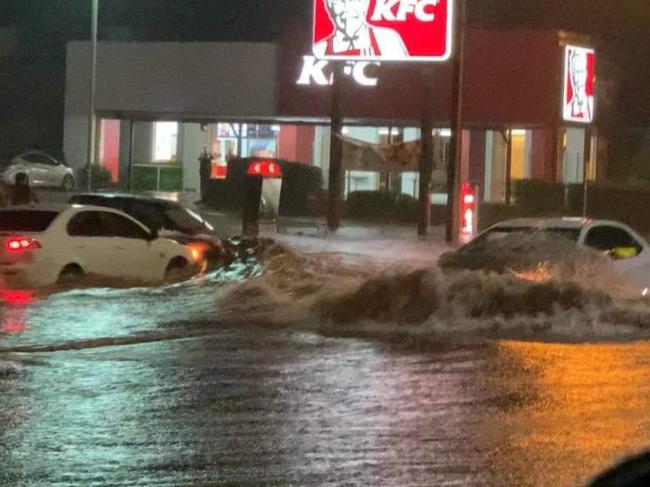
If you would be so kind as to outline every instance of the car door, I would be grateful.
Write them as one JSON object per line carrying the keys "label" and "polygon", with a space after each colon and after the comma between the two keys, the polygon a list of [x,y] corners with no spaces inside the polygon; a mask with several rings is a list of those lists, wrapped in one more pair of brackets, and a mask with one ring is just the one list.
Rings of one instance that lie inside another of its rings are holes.
{"label": "car door", "polygon": [[104,233],[111,241],[111,250],[114,256],[115,271],[120,275],[139,279],[154,280],[162,278],[167,262],[167,256],[153,248],[149,232],[142,226],[126,216],[111,212],[101,212],[101,219]]}
{"label": "car door", "polygon": [[62,186],[65,173],[65,167],[57,161],[57,160],[46,154],[40,154],[41,158],[41,163],[44,169],[44,173],[43,177],[44,185],[52,187],[58,187]]}
{"label": "car door", "polygon": [[115,249],[113,239],[105,235],[100,211],[81,211],[72,216],[66,228],[70,241],[71,249],[78,258],[85,273],[113,276],[118,275],[121,270],[116,264],[120,255],[119,250]]}
{"label": "car door", "polygon": [[642,290],[650,285],[650,255],[641,240],[625,227],[611,224],[598,224],[589,228],[585,236],[584,244],[611,257],[614,270],[633,286]]}

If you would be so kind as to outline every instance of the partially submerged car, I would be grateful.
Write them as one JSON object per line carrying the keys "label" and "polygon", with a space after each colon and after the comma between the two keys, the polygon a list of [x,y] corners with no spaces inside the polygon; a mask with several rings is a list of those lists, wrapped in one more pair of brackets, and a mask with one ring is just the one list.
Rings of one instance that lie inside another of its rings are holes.
{"label": "partially submerged car", "polygon": [[202,258],[189,247],[174,240],[162,237],[123,212],[103,207],[71,205],[62,206],[50,205],[35,205],[0,210],[0,283],[9,288],[28,289],[75,281],[87,273],[116,278],[127,278],[156,283],[168,279],[189,276],[199,271],[203,267]]}
{"label": "partially submerged car", "polygon": [[[594,261],[600,256],[606,256],[611,263],[614,273],[622,278],[625,282],[646,295],[650,287],[650,247],[643,237],[625,224],[614,221],[579,218],[539,218],[537,219],[518,219],[501,222],[487,229],[470,242],[456,250],[442,255],[438,264],[444,269],[492,270],[499,272],[525,265],[533,264],[537,261],[558,261],[563,259],[569,263],[580,264],[575,262],[577,254],[571,254],[571,249],[579,248],[593,251],[584,253],[587,257],[594,256]],[[541,252],[531,252],[530,248],[534,248]]]}
{"label": "partially submerged car", "polygon": [[161,236],[165,236],[187,245],[191,245],[203,254],[210,267],[223,263],[224,255],[224,248],[221,239],[215,235],[213,227],[198,214],[173,201],[139,195],[104,193],[82,193],[74,195],[68,202],[72,204],[85,204],[112,208],[124,212],[142,223],[152,231],[158,232]]}

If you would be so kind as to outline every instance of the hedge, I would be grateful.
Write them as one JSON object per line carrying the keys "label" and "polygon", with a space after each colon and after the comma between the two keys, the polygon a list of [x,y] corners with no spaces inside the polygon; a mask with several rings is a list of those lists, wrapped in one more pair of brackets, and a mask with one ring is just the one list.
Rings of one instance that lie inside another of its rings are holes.
{"label": "hedge", "polygon": [[391,193],[380,191],[356,191],[349,194],[344,206],[344,217],[349,219],[378,222],[385,222],[408,223],[417,222],[419,205],[416,199],[408,195]]}

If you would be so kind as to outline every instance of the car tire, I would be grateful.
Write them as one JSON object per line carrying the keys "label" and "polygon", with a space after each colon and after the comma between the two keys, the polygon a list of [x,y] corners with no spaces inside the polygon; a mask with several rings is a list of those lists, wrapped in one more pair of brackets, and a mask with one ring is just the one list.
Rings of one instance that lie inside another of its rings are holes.
{"label": "car tire", "polygon": [[58,284],[62,284],[66,285],[78,283],[84,276],[85,274],[83,270],[79,265],[75,264],[67,264],[60,272],[57,281]]}
{"label": "car tire", "polygon": [[63,180],[62,186],[63,190],[67,192],[71,192],[74,188],[75,183],[74,178],[70,175],[66,175]]}
{"label": "car tire", "polygon": [[166,269],[164,277],[165,281],[178,282],[187,279],[191,277],[192,271],[188,261],[182,257],[174,257],[169,263]]}
{"label": "car tire", "polygon": [[29,179],[29,176],[25,173],[17,173],[14,178],[14,186],[18,185],[17,184],[17,182],[21,177],[22,176],[23,176],[28,179],[27,180],[28,185],[31,185],[31,183]]}

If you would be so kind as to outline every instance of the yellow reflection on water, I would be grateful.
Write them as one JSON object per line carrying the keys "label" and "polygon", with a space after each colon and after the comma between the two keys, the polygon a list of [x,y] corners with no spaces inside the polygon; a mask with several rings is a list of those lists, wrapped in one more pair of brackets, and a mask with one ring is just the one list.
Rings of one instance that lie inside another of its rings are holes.
{"label": "yellow reflection on water", "polygon": [[[650,378],[650,343],[567,345],[540,343],[501,342],[496,346],[500,365],[491,380],[500,394],[516,398],[511,407],[497,415],[501,456],[496,463],[505,471],[512,469],[522,471],[522,485],[582,485],[589,477],[625,455],[644,449],[649,446]],[[485,426],[488,430],[495,425],[493,415],[490,419],[492,426]]]}

